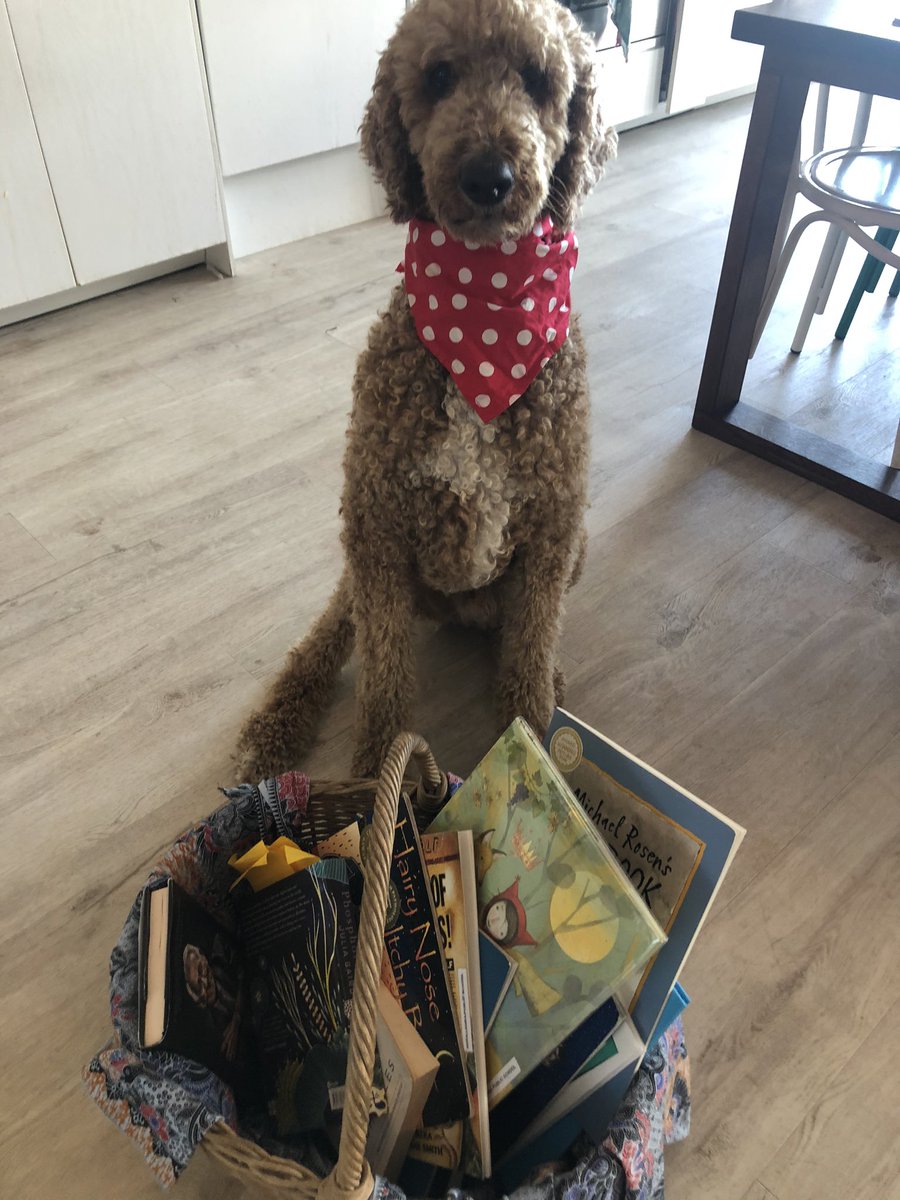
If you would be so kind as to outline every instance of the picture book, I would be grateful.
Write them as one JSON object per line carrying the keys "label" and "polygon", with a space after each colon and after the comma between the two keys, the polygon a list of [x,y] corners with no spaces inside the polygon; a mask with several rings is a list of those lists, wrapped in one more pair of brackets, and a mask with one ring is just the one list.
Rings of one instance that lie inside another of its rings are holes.
{"label": "picture book", "polygon": [[[611,1034],[582,1067],[579,1072],[554,1094],[537,1119],[528,1125],[520,1143],[525,1144],[537,1138],[558,1121],[576,1109],[610,1080],[628,1067],[636,1068],[644,1053],[644,1044],[632,1022],[626,1017],[622,1017]],[[515,1145],[511,1152],[516,1153]]]}
{"label": "picture book", "polygon": [[490,1114],[491,1146],[496,1159],[501,1161],[552,1097],[556,1096],[578,1073],[607,1041],[622,1017],[615,1000],[611,997],[586,1018],[580,1025],[493,1108]]}
{"label": "picture book", "polygon": [[650,1037],[690,949],[744,835],[745,830],[564,710],[555,710],[545,740],[550,756],[573,790],[594,826],[599,830],[644,901],[667,933],[666,943],[647,966],[635,976],[627,998],[629,1013],[644,1041]]}
{"label": "picture book", "polygon": [[[550,1099],[537,1118],[528,1125],[506,1155],[501,1173],[504,1187],[515,1188],[523,1172],[535,1165],[558,1158],[566,1151],[582,1128],[582,1117],[585,1106],[596,1096],[602,1096],[605,1087],[613,1080],[619,1080],[619,1097],[624,1094],[643,1054],[643,1043],[629,1019],[624,1017],[574,1079]],[[598,1140],[598,1145],[606,1135],[606,1127],[618,1106],[618,1100],[609,1112]],[[515,1169],[511,1178],[506,1177],[514,1164]]]}
{"label": "picture book", "polygon": [[377,997],[376,1041],[388,1111],[384,1115],[374,1117],[370,1122],[366,1147],[366,1157],[373,1171],[390,1179],[396,1178],[406,1158],[412,1137],[421,1120],[423,1109],[437,1073],[439,1065],[386,986],[381,983]]}
{"label": "picture book", "polygon": [[[385,944],[389,963],[403,1011],[441,1064],[422,1119],[425,1126],[444,1125],[471,1116],[471,1099],[468,1072],[440,938],[440,932],[431,898],[431,887],[410,802],[404,794],[401,799],[390,868],[389,899],[385,931]],[[365,869],[371,825],[364,827],[361,840],[361,858]]]}
{"label": "picture book", "polygon": [[138,989],[141,1000],[139,1011],[139,1038],[145,1048],[175,1052],[206,1066],[228,1083],[238,1082],[246,1059],[245,1046],[243,972],[236,938],[171,879],[146,887],[142,893],[139,927]]}
{"label": "picture book", "polygon": [[[546,1107],[507,1154],[500,1171],[504,1187],[511,1191],[528,1170],[539,1164],[560,1157],[583,1129],[601,1141],[610,1121],[618,1109],[645,1050],[644,1043],[633,1024],[626,1018],[576,1076]],[[652,1045],[691,1001],[681,985],[676,983],[650,1040]]]}
{"label": "picture book", "polygon": [[239,904],[240,931],[247,971],[251,1022],[256,1033],[269,1110],[282,1137],[323,1129],[333,1135],[340,1123],[346,1070],[358,917],[358,868],[345,859],[326,859],[261,891],[242,894]]}
{"label": "picture book", "polygon": [[470,828],[475,836],[480,925],[514,958],[518,968],[487,1040],[489,1104],[492,1108],[622,984],[665,941],[662,931],[530,728],[517,718],[432,822],[428,832]]}
{"label": "picture book", "polygon": [[[466,1166],[469,1173],[485,1178],[490,1176],[490,1141],[486,1098],[487,1086],[478,936],[478,913],[473,838],[470,830],[421,835],[421,847],[430,878],[432,900],[441,938],[441,945],[457,1013],[466,1061],[474,1110],[470,1127],[472,1150]],[[460,1164],[458,1159],[437,1164],[453,1170]],[[445,1146],[455,1145],[458,1139],[449,1133]],[[431,1158],[433,1142],[423,1147]],[[464,1133],[461,1144],[467,1141]]]}
{"label": "picture book", "polygon": [[509,954],[493,941],[483,930],[479,929],[479,953],[482,994],[482,1006],[484,1035],[488,1036],[501,1003],[508,989],[516,970],[516,964]]}

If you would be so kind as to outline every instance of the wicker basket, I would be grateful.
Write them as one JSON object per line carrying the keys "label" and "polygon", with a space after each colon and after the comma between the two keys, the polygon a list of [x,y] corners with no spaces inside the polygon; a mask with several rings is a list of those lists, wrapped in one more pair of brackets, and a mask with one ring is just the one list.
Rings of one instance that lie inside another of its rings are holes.
{"label": "wicker basket", "polygon": [[269,1154],[256,1143],[241,1137],[222,1122],[212,1127],[201,1142],[201,1150],[252,1190],[310,1200],[365,1200],[373,1189],[373,1176],[365,1156],[375,1052],[376,997],[380,975],[391,858],[397,814],[407,766],[413,758],[423,778],[414,793],[414,804],[421,813],[435,812],[446,796],[447,782],[423,738],[407,732],[398,736],[387,754],[379,780],[361,780],[346,784],[311,783],[309,817],[314,842],[344,827],[360,812],[373,811],[371,854],[367,858],[355,970],[345,1098],[338,1159],[333,1171],[324,1180],[295,1162]]}

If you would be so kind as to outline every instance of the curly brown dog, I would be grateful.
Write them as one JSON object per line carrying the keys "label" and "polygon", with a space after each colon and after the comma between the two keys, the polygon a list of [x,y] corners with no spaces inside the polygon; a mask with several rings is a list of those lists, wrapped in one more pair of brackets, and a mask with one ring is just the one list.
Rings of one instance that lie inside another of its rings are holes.
{"label": "curly brown dog", "polygon": [[[342,505],[344,572],[328,606],[304,641],[295,647],[264,708],[248,720],[239,739],[240,775],[251,780],[297,764],[355,643],[359,659],[355,771],[375,773],[391,740],[408,723],[414,679],[410,631],[416,614],[497,631],[499,719],[504,726],[517,714],[543,732],[563,685],[555,664],[563,595],[580,572],[589,449],[584,346],[576,321],[521,395],[487,424],[463,397],[452,374],[428,349],[414,322],[405,284],[399,283],[358,362],[345,460]],[[508,254],[546,216],[558,231],[570,231],[578,208],[617,146],[615,132],[602,124],[596,93],[593,47],[569,12],[554,0],[419,0],[403,18],[381,58],[362,128],[362,152],[386,191],[392,220],[434,222],[437,240],[457,239],[472,251],[502,244]]]}

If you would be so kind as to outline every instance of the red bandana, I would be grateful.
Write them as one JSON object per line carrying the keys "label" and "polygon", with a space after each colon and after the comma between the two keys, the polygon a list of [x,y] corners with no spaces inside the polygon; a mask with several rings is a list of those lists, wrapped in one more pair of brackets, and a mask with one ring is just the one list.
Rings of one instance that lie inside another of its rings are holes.
{"label": "red bandana", "polygon": [[578,257],[577,238],[571,232],[564,235],[554,231],[550,218],[543,218],[526,237],[489,247],[458,241],[433,223],[413,219],[410,224],[402,271],[417,333],[430,352],[450,371],[462,395],[486,424],[518,399],[568,336],[571,280]]}

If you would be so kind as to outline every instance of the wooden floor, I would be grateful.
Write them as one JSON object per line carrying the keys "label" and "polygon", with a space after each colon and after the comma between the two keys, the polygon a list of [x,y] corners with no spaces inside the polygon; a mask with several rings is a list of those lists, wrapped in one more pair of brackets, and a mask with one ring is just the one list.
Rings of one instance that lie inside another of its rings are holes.
{"label": "wooden floor", "polygon": [[[594,403],[589,567],[570,601],[563,647],[574,711],[747,826],[749,834],[682,980],[694,999],[686,1018],[695,1081],[694,1133],[667,1156],[668,1200],[880,1200],[899,1196],[896,1061],[900,1039],[900,527],[689,429],[749,108],[743,100],[623,136],[620,160],[585,214],[577,296],[588,330]],[[340,459],[355,353],[391,283],[403,233],[380,221],[253,257],[230,282],[192,271],[0,332],[0,647],[3,852],[0,867],[0,1193],[12,1200],[150,1200],[159,1193],[137,1154],[85,1098],[78,1071],[109,1032],[105,996],[108,952],[150,863],[187,823],[216,806],[238,727],[336,581]],[[832,347],[833,315],[817,318],[803,357],[786,355],[803,285],[789,281],[750,376],[752,395],[886,455],[900,411],[900,314],[880,296],[867,298],[844,348]],[[490,744],[491,712],[485,645],[469,634],[422,628],[419,724],[445,764],[464,773]],[[352,669],[309,763],[318,774],[347,774],[352,720]],[[177,1188],[183,1200],[242,1195],[199,1163]],[[858,257],[836,289],[845,297]]]}

